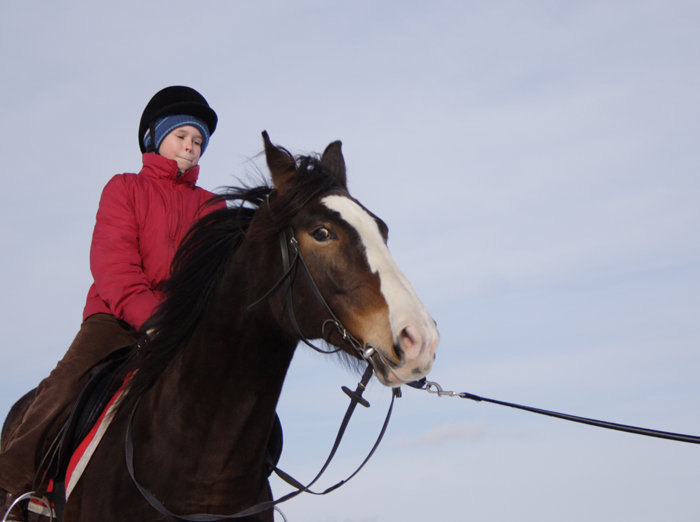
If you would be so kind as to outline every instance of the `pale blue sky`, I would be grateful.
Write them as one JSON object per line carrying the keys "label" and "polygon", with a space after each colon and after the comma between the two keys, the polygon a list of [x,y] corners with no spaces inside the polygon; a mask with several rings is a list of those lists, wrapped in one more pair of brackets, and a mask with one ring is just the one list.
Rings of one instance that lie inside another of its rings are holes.
{"label": "pale blue sky", "polygon": [[[352,193],[390,225],[390,249],[438,323],[443,338],[432,378],[447,388],[589,416],[674,431],[700,433],[700,179],[700,5],[689,1],[493,1],[374,2],[272,1],[125,1],[113,4],[38,1],[7,4],[0,19],[1,97],[0,154],[5,189],[0,194],[3,368],[0,372],[0,414],[54,367],[76,333],[89,283],[88,250],[100,189],[114,173],[138,170],[137,124],[144,104],[155,91],[169,84],[189,84],[202,92],[220,115],[220,125],[202,161],[201,185],[211,189],[256,177],[261,130],[294,152],[321,151],[331,140],[342,139]],[[406,390],[378,454],[352,483],[326,497],[297,498],[283,507],[291,522],[463,521],[518,522],[699,520],[700,448],[604,431],[490,406]],[[347,401],[338,386],[357,381],[341,365],[300,348],[279,405],[287,439],[282,465],[309,479],[324,460]],[[373,407],[358,414],[330,478],[340,478],[362,460],[381,424],[389,393],[375,384],[368,390]]]}

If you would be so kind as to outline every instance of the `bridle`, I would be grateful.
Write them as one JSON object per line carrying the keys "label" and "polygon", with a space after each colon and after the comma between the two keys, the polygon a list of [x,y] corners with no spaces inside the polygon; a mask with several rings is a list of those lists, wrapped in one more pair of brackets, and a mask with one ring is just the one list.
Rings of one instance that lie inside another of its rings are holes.
{"label": "bridle", "polygon": [[391,399],[386,416],[377,439],[366,457],[351,475],[320,492],[312,491],[311,487],[321,478],[335,456],[351,418],[358,404],[369,407],[369,402],[362,396],[374,372],[377,357],[382,357],[375,348],[369,345],[364,346],[342,323],[330,307],[320,291],[302,256],[298,241],[294,235],[293,229],[289,227],[279,233],[279,239],[283,269],[283,276],[262,297],[246,308],[250,313],[257,309],[284,286],[287,312],[293,328],[300,340],[313,349],[321,353],[330,354],[337,352],[341,349],[324,350],[316,346],[302,333],[295,316],[292,295],[292,288],[299,266],[303,272],[315,297],[329,316],[321,325],[322,335],[329,326],[336,329],[344,342],[348,343],[368,364],[354,391],[344,386],[340,389],[349,396],[350,401],[340,425],[332,448],[325,462],[315,477],[305,485],[271,463],[274,472],[284,481],[296,489],[277,499],[259,503],[236,513],[227,515],[211,514],[176,514],[172,512],[137,480],[134,470],[132,427],[140,399],[135,403],[126,427],[125,440],[125,455],[127,471],[134,485],[147,502],[162,515],[191,522],[209,522],[246,517],[275,508],[276,505],[291,499],[302,493],[309,493],[315,495],[325,495],[335,490],[356,476],[373,455],[384,436],[392,414],[395,399],[401,397],[400,388],[393,388]]}
{"label": "bridle", "polygon": [[335,328],[344,342],[348,343],[362,358],[372,364],[374,359],[381,356],[377,350],[369,344],[363,345],[343,324],[330,307],[318,287],[301,253],[299,243],[295,236],[293,228],[289,227],[279,233],[280,250],[282,258],[283,274],[276,284],[259,299],[248,307],[248,313],[256,310],[274,294],[284,286],[285,290],[286,307],[291,324],[296,334],[303,343],[320,353],[328,354],[339,352],[340,348],[325,350],[316,346],[302,333],[295,316],[292,298],[292,286],[296,276],[296,272],[300,267],[315,297],[329,317],[321,325],[322,336],[329,325]]}

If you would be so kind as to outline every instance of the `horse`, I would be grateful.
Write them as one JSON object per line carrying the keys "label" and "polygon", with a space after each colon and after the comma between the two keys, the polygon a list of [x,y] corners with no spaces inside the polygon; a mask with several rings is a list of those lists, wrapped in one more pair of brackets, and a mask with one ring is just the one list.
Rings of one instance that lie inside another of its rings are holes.
{"label": "horse", "polygon": [[349,194],[340,140],[329,144],[322,155],[295,156],[271,141],[263,131],[264,151],[272,184],[251,188],[232,188],[222,196],[228,205],[207,214],[190,230],[175,256],[163,303],[144,327],[150,332],[149,341],[139,344],[125,370],[125,389],[109,414],[111,422],[67,499],[62,519],[66,522],[153,520],[216,520],[227,518],[264,522],[273,521],[272,507],[255,513],[251,506],[272,502],[265,456],[276,421],[276,406],[291,359],[300,341],[320,340],[360,369],[364,362],[382,384],[393,389],[429,374],[439,339],[437,326],[388,252],[388,226]]}

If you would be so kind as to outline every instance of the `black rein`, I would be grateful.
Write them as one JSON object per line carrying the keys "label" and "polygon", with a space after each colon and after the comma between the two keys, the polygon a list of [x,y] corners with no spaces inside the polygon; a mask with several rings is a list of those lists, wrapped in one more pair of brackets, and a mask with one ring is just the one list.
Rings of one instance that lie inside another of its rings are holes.
{"label": "black rein", "polygon": [[433,393],[439,396],[450,396],[468,399],[479,402],[485,402],[499,405],[574,422],[612,430],[686,443],[700,444],[700,436],[682,434],[639,427],[583,417],[547,410],[519,404],[492,399],[465,392],[444,391],[440,385],[424,378],[408,384],[412,387]]}

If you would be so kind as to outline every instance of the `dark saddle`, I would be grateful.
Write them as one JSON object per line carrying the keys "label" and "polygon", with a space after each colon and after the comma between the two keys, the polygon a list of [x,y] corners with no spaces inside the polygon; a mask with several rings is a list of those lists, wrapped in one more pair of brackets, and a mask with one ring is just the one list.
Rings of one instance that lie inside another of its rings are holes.
{"label": "dark saddle", "polygon": [[129,345],[115,350],[95,365],[90,378],[76,400],[68,418],[40,466],[34,486],[34,490],[48,499],[53,506],[56,520],[61,521],[66,501],[65,494],[65,477],[72,455],[91,430],[107,406],[124,382],[125,373],[124,369],[138,345]]}
{"label": "dark saddle", "polygon": [[[82,442],[88,435],[112,399],[122,386],[126,375],[126,368],[138,347],[138,343],[117,349],[96,365],[89,380],[79,395],[67,420],[41,465],[34,486],[36,492],[46,497],[53,506],[55,520],[61,522],[66,501],[65,492],[65,478],[72,456]],[[267,447],[266,460],[266,471],[268,476],[273,472],[281,456],[283,445],[283,432],[279,417],[275,415],[274,424]]]}

